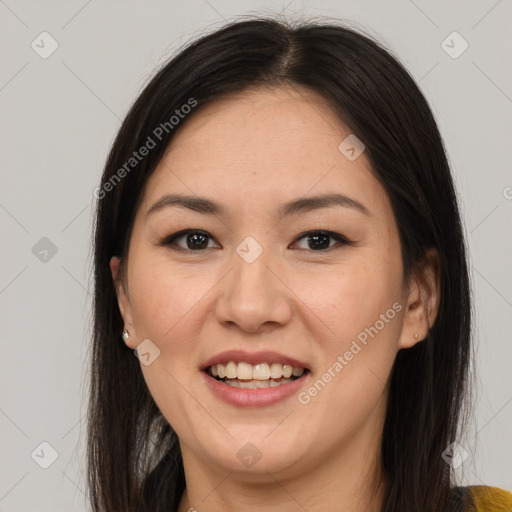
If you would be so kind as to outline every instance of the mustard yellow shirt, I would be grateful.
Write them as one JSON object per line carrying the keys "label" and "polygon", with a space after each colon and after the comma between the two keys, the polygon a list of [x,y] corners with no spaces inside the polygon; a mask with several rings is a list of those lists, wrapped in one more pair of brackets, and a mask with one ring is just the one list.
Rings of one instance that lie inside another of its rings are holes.
{"label": "mustard yellow shirt", "polygon": [[476,512],[512,512],[512,492],[495,487],[480,485],[482,486],[469,486],[469,490],[473,499]]}

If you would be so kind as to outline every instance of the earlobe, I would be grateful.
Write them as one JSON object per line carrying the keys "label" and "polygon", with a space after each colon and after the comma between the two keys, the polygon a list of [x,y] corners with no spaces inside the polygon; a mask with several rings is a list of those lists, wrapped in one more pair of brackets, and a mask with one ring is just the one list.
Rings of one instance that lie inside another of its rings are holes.
{"label": "earlobe", "polygon": [[435,248],[429,248],[425,254],[425,260],[418,264],[412,273],[409,283],[409,292],[407,300],[407,305],[404,316],[402,333],[400,339],[399,348],[409,348],[413,346],[424,339],[433,325],[437,316],[440,299],[440,283],[441,271],[440,258],[438,252]]}
{"label": "earlobe", "polygon": [[120,337],[122,336],[125,343],[132,348],[131,343],[136,339],[131,310],[131,306],[129,298],[126,292],[122,277],[120,271],[120,267],[121,261],[119,257],[115,256],[110,259],[110,267],[114,285],[117,297],[118,305],[124,324],[124,328],[129,334],[129,338],[120,333]]}

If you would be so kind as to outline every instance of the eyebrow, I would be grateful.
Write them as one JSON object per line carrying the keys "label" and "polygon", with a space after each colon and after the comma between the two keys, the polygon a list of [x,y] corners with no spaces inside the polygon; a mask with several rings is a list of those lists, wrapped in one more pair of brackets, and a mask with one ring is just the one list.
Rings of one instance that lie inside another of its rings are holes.
{"label": "eyebrow", "polygon": [[[287,216],[311,211],[334,206],[340,206],[357,210],[368,216],[371,215],[368,209],[360,202],[345,195],[337,193],[330,193],[314,196],[304,197],[285,203],[279,208],[278,213],[279,218],[281,219]],[[222,216],[226,214],[226,210],[224,206],[219,203],[207,198],[196,196],[188,196],[176,194],[167,194],[162,197],[151,206],[147,212],[146,216],[169,207],[179,207],[184,208],[198,212],[202,214]]]}

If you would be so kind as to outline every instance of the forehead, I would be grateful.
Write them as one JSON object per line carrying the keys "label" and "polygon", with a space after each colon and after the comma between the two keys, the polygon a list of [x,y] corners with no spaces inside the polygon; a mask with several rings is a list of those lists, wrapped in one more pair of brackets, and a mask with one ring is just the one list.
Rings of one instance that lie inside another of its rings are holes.
{"label": "forehead", "polygon": [[380,184],[372,174],[370,164],[364,152],[352,162],[338,149],[340,144],[351,132],[336,116],[325,99],[316,93],[304,88],[287,86],[275,89],[252,89],[223,98],[201,108],[187,119],[173,138],[158,166],[148,180],[143,201],[146,209],[163,194],[175,192],[189,195],[214,196],[220,201],[228,201],[236,208],[250,210],[253,206],[268,202],[281,202],[314,193],[339,192],[371,205],[374,210],[387,207],[385,193]]}
{"label": "forehead", "polygon": [[172,153],[174,159],[183,157],[188,158],[191,152],[200,159],[228,160],[230,168],[251,166],[255,171],[265,163],[265,168],[272,167],[271,162],[277,158],[289,162],[299,163],[305,158],[317,156],[326,145],[337,147],[336,141],[344,134],[350,133],[335,116],[324,99],[313,91],[292,86],[273,89],[254,88],[216,101],[202,108],[187,120],[171,142],[167,151]]}

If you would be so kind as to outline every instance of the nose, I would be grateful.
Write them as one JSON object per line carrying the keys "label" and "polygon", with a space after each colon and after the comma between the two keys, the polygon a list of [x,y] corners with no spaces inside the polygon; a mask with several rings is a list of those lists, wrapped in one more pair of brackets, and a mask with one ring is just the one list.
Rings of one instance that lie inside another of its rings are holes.
{"label": "nose", "polygon": [[291,298],[293,295],[284,283],[277,269],[271,267],[276,267],[264,251],[261,255],[250,263],[234,252],[232,260],[233,268],[221,282],[219,289],[219,296],[216,306],[216,316],[218,321],[227,326],[235,325],[242,330],[249,333],[254,333],[282,326],[290,321],[292,312]]}

